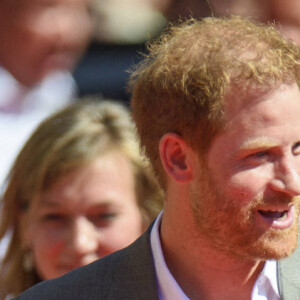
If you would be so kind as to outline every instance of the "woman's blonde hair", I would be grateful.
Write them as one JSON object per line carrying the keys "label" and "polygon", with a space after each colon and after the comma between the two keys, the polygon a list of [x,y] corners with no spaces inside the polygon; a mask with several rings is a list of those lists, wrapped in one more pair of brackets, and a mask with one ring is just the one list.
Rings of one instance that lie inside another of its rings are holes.
{"label": "woman's blonde hair", "polygon": [[59,112],[42,122],[24,146],[17,158],[8,178],[7,186],[2,199],[0,226],[0,240],[9,233],[11,233],[10,242],[0,270],[0,299],[4,299],[9,294],[16,295],[40,281],[35,271],[27,272],[24,268],[24,259],[26,255],[26,249],[22,244],[20,214],[25,211],[29,213],[34,205],[39,199],[39,194],[48,189],[57,181],[68,173],[96,160],[100,156],[112,151],[120,151],[126,155],[132,165],[135,179],[136,198],[143,218],[144,225],[147,226],[156,216],[162,207],[163,197],[160,189],[148,162],[141,153],[134,126],[131,120],[128,110],[122,105],[112,101],[90,101],[84,100],[77,103]]}

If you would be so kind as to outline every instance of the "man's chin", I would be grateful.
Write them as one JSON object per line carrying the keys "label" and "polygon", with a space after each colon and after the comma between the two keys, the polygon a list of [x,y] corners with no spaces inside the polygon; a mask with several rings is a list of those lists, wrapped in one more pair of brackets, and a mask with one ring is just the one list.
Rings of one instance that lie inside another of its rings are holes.
{"label": "man's chin", "polygon": [[257,252],[258,250],[257,256],[264,260],[271,260],[269,259],[277,260],[285,258],[291,256],[296,249],[298,244],[298,233],[296,229],[288,233],[277,233],[271,232],[266,235],[261,237],[256,246]]}

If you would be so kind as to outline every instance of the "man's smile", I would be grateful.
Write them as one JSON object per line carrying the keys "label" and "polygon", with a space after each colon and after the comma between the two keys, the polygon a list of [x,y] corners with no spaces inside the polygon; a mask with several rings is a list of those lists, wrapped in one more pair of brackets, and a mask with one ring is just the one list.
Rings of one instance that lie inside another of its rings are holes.
{"label": "man's smile", "polygon": [[291,227],[294,222],[295,209],[294,205],[290,205],[292,206],[277,208],[267,208],[263,210],[258,210],[259,215],[260,215],[265,222],[274,229],[285,229]]}

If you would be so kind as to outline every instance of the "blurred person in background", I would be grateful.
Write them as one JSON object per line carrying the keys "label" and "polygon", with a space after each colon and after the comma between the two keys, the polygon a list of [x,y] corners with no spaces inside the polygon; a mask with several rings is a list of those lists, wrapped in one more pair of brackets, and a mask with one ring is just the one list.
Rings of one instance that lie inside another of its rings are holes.
{"label": "blurred person in background", "polygon": [[208,0],[211,6],[212,12],[215,16],[234,15],[238,15],[244,17],[248,17],[259,20],[266,23],[273,23],[285,36],[294,40],[300,46],[300,2],[297,0],[288,0],[284,1],[278,0],[266,0],[262,1],[256,0],[230,0],[226,1],[220,0]]}
{"label": "blurred person in background", "polygon": [[92,0],[91,9],[95,25],[92,36],[92,41],[88,49],[80,61],[75,70],[74,75],[78,88],[79,96],[96,95],[106,98],[116,99],[120,99],[128,105],[130,97],[126,87],[129,76],[129,70],[143,58],[143,54],[147,52],[145,44],[149,39],[153,39],[159,35],[165,27],[169,19],[173,21],[181,17],[187,17],[194,13],[201,16],[206,16],[210,14],[210,8],[206,1],[188,0],[183,1],[163,0]]}
{"label": "blurred person in background", "polygon": [[91,0],[3,0],[1,4],[0,17],[0,34],[1,38],[0,55],[0,134],[1,138],[0,147],[0,186],[3,186],[4,179],[11,164],[23,144],[37,124],[45,117],[69,103],[76,96],[76,85],[71,73],[89,42],[92,28],[92,22],[89,8]]}
{"label": "blurred person in background", "polygon": [[167,20],[171,22],[176,22],[179,18],[183,19],[188,18],[191,16],[197,16],[198,18],[210,16],[211,12],[210,1],[208,0],[166,0],[165,3],[166,4],[162,7],[162,11]]}
{"label": "blurred person in background", "polygon": [[79,102],[45,120],[32,135],[20,153],[11,171],[7,188],[2,199],[3,205],[0,227],[0,239],[7,235],[8,230],[12,232],[9,247],[0,270],[0,299],[10,296],[14,296],[40,281],[57,277],[75,268],[89,263],[124,247],[140,236],[162,208],[163,196],[147,160],[140,154],[139,144],[127,109],[120,104],[98,100],[97,103],[89,102]]}
{"label": "blurred person in background", "polygon": [[269,19],[276,21],[278,29],[282,31],[286,36],[292,39],[300,46],[300,2],[297,0],[287,0],[283,1],[275,0],[268,0],[270,14],[269,15]]}
{"label": "blurred person in background", "polygon": [[293,0],[282,1],[277,0],[199,0],[110,0],[93,0],[91,8],[95,21],[95,25],[90,46],[76,68],[74,74],[80,96],[97,95],[122,100],[128,104],[130,96],[126,88],[129,75],[128,71],[142,59],[142,54],[146,52],[145,42],[156,37],[165,27],[168,21],[175,22],[180,18],[184,19],[193,16],[199,18],[210,16],[238,15],[257,19],[263,22],[275,22],[276,26],[287,36],[293,39],[300,44],[300,15],[299,1]]}
{"label": "blurred person in background", "polygon": [[126,88],[129,75],[128,70],[143,58],[140,54],[145,52],[145,43],[149,38],[153,38],[162,31],[166,24],[166,19],[162,12],[170,0],[92,0],[91,10],[95,23],[92,40],[90,46],[78,65],[74,73],[79,92],[79,96],[95,95],[99,95],[105,98],[116,99],[120,99],[128,105],[130,96]]}
{"label": "blurred person in background", "polygon": [[162,0],[161,10],[164,16],[170,21],[175,21],[179,18],[186,18],[190,16],[199,17],[215,16],[218,17],[236,15],[253,19],[268,23],[273,23],[285,36],[294,40],[300,46],[300,1],[296,0],[262,0],[210,0]]}

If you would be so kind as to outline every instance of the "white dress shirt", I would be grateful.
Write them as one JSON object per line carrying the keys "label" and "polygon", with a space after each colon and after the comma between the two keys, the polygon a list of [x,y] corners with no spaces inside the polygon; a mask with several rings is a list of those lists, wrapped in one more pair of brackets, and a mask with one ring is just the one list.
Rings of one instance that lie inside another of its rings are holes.
{"label": "white dress shirt", "polygon": [[66,72],[54,73],[50,75],[43,81],[33,88],[29,89],[19,83],[4,69],[0,67],[0,188],[0,195],[3,188],[4,180],[15,158],[33,131],[39,123],[49,115],[62,108],[74,100],[76,93],[76,85],[74,80],[70,73]]}
{"label": "white dress shirt", "polygon": [[[151,246],[154,262],[158,286],[159,300],[187,300],[189,299],[180,287],[171,273],[168,268],[165,261],[161,246],[159,229],[163,212],[161,212],[157,218],[152,228],[150,240]],[[280,298],[277,285],[277,274],[276,261],[267,261],[253,288],[252,293],[251,300],[279,300]]]}

